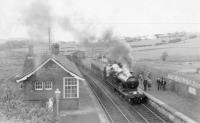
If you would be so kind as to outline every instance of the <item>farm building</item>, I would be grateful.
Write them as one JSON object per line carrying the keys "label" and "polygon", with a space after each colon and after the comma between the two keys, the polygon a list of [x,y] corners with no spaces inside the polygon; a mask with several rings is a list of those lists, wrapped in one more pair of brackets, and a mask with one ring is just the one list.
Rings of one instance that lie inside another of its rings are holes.
{"label": "farm building", "polygon": [[54,53],[47,55],[38,55],[40,56],[33,55],[33,54],[29,48],[29,53],[25,59],[23,71],[16,81],[16,82],[20,84],[22,89],[24,93],[24,100],[26,101],[30,101],[30,102],[42,104],[43,106],[50,100],[48,99],[53,99],[54,104],[53,106],[55,109],[55,90],[60,90],[60,99],[59,103],[61,110],[76,109],[78,109],[79,105],[79,84],[83,79],[79,71],[76,67],[75,64],[70,61],[64,56],[59,54],[58,50]]}

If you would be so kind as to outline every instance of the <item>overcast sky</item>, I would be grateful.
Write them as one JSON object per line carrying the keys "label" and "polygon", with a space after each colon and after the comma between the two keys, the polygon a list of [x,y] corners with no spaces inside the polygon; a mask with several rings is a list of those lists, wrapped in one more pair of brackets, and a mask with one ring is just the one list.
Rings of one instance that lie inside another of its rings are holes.
{"label": "overcast sky", "polygon": [[[24,16],[26,16],[26,10],[31,6],[34,1],[41,2],[50,6],[50,12],[54,22],[52,29],[53,36],[52,36],[54,40],[63,40],[67,41],[75,39],[71,32],[64,30],[58,25],[59,19],[63,17],[72,18],[74,24],[80,26],[81,29],[87,29],[87,25],[91,25],[90,31],[92,32],[99,33],[103,30],[107,28],[112,28],[114,32],[118,35],[125,36],[132,36],[172,32],[179,31],[200,32],[200,0],[44,0],[49,2],[45,3],[44,1],[34,0],[0,0],[0,39],[15,38],[30,38],[30,34],[28,32],[29,28],[24,21]],[[36,20],[38,18],[33,18]]]}

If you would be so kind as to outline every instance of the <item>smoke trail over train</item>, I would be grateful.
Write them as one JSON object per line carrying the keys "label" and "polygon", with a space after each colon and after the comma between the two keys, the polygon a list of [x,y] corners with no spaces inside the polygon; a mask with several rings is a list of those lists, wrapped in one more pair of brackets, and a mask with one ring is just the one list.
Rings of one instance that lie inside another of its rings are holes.
{"label": "smoke trail over train", "polygon": [[46,39],[47,39],[48,35],[48,28],[51,28],[53,24],[53,19],[51,11],[51,9],[50,5],[47,4],[47,2],[44,2],[37,0],[33,2],[32,2],[30,6],[23,11],[24,19],[23,17],[24,22],[28,29],[28,33],[29,37],[32,41],[36,41],[38,40],[42,41]]}
{"label": "smoke trail over train", "polygon": [[68,33],[70,33],[83,47],[88,48],[96,48],[101,47],[105,49],[108,57],[112,60],[115,61],[121,62],[127,65],[127,67],[131,68],[132,64],[131,49],[128,44],[115,35],[113,29],[111,28],[106,28],[102,26],[101,28],[104,28],[103,31],[98,30],[99,26],[98,27],[93,23],[88,22],[83,19],[83,17],[78,18],[78,19],[72,16],[74,14],[70,15],[66,15],[65,17],[60,17],[53,15],[51,6],[46,3],[47,2],[37,1],[39,0],[32,2],[31,6],[24,11],[24,21],[28,28],[28,32],[29,36],[33,41],[40,40],[47,40],[48,32],[48,28],[53,28],[53,26],[57,24],[58,26]]}
{"label": "smoke trail over train", "polygon": [[62,26],[65,30],[70,31],[72,32],[74,36],[78,39],[80,44],[85,47],[88,48],[98,48],[100,47],[105,49],[107,54],[107,58],[108,56],[110,60],[121,62],[127,65],[127,67],[131,68],[132,66],[132,62],[131,49],[129,45],[118,37],[114,35],[113,30],[109,28],[110,29],[105,29],[105,31],[99,36],[98,36],[91,32],[90,31],[89,29],[85,27],[85,29],[81,31],[73,25],[69,19],[70,18],[64,18],[66,19],[62,21]]}

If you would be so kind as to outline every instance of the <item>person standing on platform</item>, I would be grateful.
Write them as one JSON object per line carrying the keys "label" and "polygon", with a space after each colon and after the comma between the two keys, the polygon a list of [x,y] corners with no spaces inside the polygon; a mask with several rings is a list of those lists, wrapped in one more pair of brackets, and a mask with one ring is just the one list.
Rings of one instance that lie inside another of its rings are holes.
{"label": "person standing on platform", "polygon": [[159,91],[161,87],[161,79],[159,77],[157,80],[157,90]]}
{"label": "person standing on platform", "polygon": [[166,81],[167,80],[163,79],[163,84],[162,82],[163,86],[163,90],[166,90]]}
{"label": "person standing on platform", "polygon": [[143,77],[141,73],[139,76],[139,81],[142,86],[143,83]]}
{"label": "person standing on platform", "polygon": [[149,92],[151,90],[152,82],[149,78],[147,81],[148,88]]}
{"label": "person standing on platform", "polygon": [[163,90],[163,85],[164,81],[163,83],[164,79],[163,76],[160,81],[160,90]]}
{"label": "person standing on platform", "polygon": [[143,83],[144,89],[145,92],[147,89],[147,83],[148,85],[147,80],[148,79],[144,79]]}

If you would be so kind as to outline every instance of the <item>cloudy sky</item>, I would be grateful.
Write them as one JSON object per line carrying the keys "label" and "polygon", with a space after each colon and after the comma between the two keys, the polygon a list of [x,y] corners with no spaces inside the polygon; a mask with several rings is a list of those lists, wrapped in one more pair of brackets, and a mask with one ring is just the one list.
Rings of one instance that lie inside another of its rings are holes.
{"label": "cloudy sky", "polygon": [[[65,18],[70,19],[70,24],[78,30],[90,30],[86,33],[91,33],[97,35],[107,28],[112,29],[117,35],[126,36],[134,36],[161,33],[180,31],[200,32],[200,6],[199,8],[200,2],[199,0],[0,0],[0,39],[17,38],[28,38],[39,37],[38,33],[43,34],[46,32],[37,32],[43,29],[44,25],[49,24],[48,20],[50,17],[50,23],[51,27],[52,37],[55,40],[63,40],[65,41],[76,40],[75,35],[72,34],[71,30],[65,28],[72,28],[69,25],[63,29],[62,24],[60,24],[61,20],[66,22]],[[39,25],[35,26],[34,23],[39,23]],[[40,20],[44,21],[41,24]],[[38,20],[38,13],[39,15],[39,22]],[[38,28],[33,30],[32,28]],[[35,4],[32,3],[39,3]]]}

